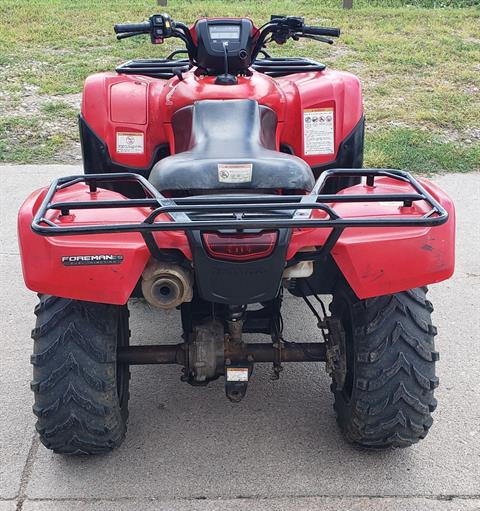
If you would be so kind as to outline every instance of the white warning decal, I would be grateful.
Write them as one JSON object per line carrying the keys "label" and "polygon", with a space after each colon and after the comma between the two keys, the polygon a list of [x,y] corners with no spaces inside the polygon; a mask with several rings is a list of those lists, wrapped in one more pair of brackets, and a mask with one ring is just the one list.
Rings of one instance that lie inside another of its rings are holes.
{"label": "white warning decal", "polygon": [[218,176],[219,182],[228,183],[240,183],[251,182],[252,176],[253,164],[249,163],[244,163],[240,164],[218,164]]}
{"label": "white warning decal", "polygon": [[144,134],[137,132],[117,132],[116,141],[116,152],[126,154],[144,154]]}
{"label": "white warning decal", "polygon": [[227,381],[238,382],[248,382],[249,378],[249,372],[248,368],[231,367],[227,367]]}
{"label": "white warning decal", "polygon": [[304,155],[325,154],[334,154],[334,111],[332,107],[325,109],[310,109],[304,110]]}

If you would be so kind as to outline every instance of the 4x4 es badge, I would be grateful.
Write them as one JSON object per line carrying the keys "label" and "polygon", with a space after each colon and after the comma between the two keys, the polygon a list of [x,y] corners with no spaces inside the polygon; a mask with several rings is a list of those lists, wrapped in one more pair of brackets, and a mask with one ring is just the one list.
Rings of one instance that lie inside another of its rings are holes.
{"label": "4x4 es badge", "polygon": [[100,255],[88,255],[66,256],[62,256],[61,260],[62,260],[63,265],[68,266],[93,265],[108,265],[121,264],[124,258],[122,255],[104,254]]}

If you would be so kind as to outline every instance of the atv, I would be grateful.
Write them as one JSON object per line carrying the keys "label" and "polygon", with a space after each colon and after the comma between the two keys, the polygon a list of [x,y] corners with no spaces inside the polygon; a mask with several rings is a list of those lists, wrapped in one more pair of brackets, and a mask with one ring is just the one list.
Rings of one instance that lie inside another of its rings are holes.
{"label": "atv", "polygon": [[[182,381],[199,387],[224,376],[226,397],[236,404],[244,398],[256,363],[272,363],[272,377],[278,379],[285,363],[324,362],[331,379],[337,421],[347,441],[366,448],[407,447],[425,437],[432,423],[436,388],[434,335],[426,285],[448,279],[454,271],[454,207],[448,196],[433,183],[400,170],[363,168],[364,118],[360,81],[350,73],[330,70],[313,59],[269,56],[266,45],[304,38],[331,44],[339,29],[308,26],[301,17],[275,15],[259,29],[247,18],[198,19],[191,27],[159,13],[143,23],[115,25],[118,40],[148,33],[154,45],[174,36],[186,46],[161,59],[130,60],[111,72],[95,74],[86,79],[79,122],[85,174],[58,178],[49,186],[31,194],[19,211],[19,240],[25,285],[39,294],[32,361],[37,430],[44,445],[58,453],[103,453],[121,444],[126,432],[130,364],[179,364]],[[144,298],[154,314],[177,308],[181,315],[182,343],[161,345],[130,345],[128,301]],[[318,327],[318,338],[294,342],[283,337],[282,300],[286,292],[304,301]],[[272,342],[248,342],[245,334],[268,334]]]}

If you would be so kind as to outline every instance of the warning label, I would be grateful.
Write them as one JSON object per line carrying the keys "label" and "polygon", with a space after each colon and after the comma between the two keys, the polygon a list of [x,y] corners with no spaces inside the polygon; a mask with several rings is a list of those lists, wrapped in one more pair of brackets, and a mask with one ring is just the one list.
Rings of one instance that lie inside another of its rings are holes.
{"label": "warning label", "polygon": [[304,155],[325,154],[334,154],[334,111],[332,107],[328,109],[318,109],[304,110]]}
{"label": "warning label", "polygon": [[248,368],[231,367],[227,367],[227,381],[240,382],[248,382],[249,376],[249,372]]}
{"label": "warning label", "polygon": [[219,182],[228,183],[240,183],[251,182],[252,178],[252,174],[253,164],[249,163],[244,164],[218,164],[218,176]]}
{"label": "warning label", "polygon": [[116,152],[126,154],[144,154],[144,137],[143,133],[133,132],[117,132],[116,143]]}

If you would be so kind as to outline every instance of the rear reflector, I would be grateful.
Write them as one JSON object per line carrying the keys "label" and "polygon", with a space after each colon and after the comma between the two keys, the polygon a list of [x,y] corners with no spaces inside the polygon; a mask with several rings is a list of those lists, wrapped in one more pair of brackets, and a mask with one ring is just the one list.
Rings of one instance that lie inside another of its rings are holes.
{"label": "rear reflector", "polygon": [[268,256],[273,252],[278,236],[277,231],[265,231],[258,234],[226,234],[214,232],[202,234],[205,247],[210,256],[217,259],[236,261],[246,261],[260,259]]}

